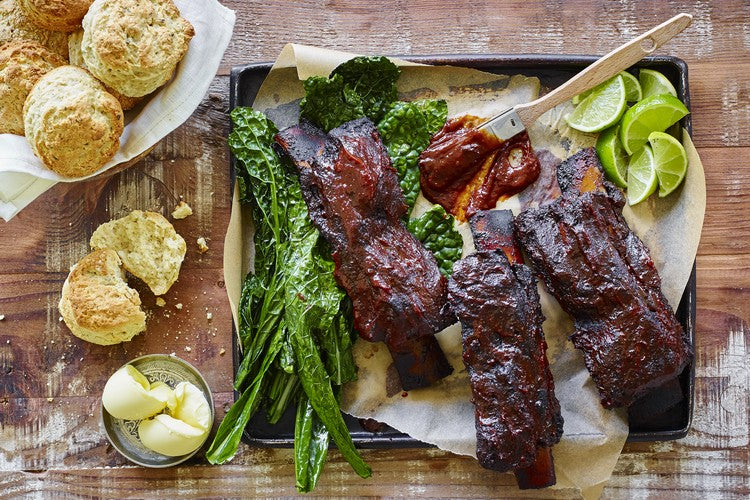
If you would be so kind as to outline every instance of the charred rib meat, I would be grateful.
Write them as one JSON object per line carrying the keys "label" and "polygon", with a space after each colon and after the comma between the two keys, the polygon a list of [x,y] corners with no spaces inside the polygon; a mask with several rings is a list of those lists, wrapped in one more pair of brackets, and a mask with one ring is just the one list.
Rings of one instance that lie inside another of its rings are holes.
{"label": "charred rib meat", "polygon": [[692,350],[682,328],[661,291],[661,281],[645,245],[629,228],[621,213],[624,202],[621,192],[602,179],[601,168],[593,148],[579,152],[558,167],[558,181],[563,195],[548,205],[523,211],[515,220],[516,236],[536,271],[565,311],[574,318],[576,328],[571,338],[575,347],[582,350],[586,365],[599,390],[603,406],[607,408],[629,405],[652,388],[678,376],[692,358]]}
{"label": "charred rib meat", "polygon": [[346,123],[327,134],[306,122],[280,132],[275,139],[284,154],[292,160],[299,174],[302,192],[312,221],[331,246],[337,281],[347,292],[353,303],[355,328],[364,339],[371,341],[385,341],[392,353],[405,390],[426,386],[451,373],[452,369],[433,335],[456,321],[447,303],[447,282],[440,272],[434,257],[405,227],[402,220],[407,210],[395,170],[374,124],[364,118]]}
{"label": "charred rib meat", "polygon": [[554,384],[546,356],[546,345],[542,329],[543,318],[535,281],[530,270],[520,262],[520,255],[513,241],[512,213],[505,211],[477,212],[470,222],[478,252],[456,263],[449,284],[449,299],[462,324],[463,356],[469,375],[475,408],[478,460],[483,467],[499,471],[515,470],[520,488],[545,487],[555,483],[555,479],[549,447],[559,441],[563,429],[559,403],[554,394]]}

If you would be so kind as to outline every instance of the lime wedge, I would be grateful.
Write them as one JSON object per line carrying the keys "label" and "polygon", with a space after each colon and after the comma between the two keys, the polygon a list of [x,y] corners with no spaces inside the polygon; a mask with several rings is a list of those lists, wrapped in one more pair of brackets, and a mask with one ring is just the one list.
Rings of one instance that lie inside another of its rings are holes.
{"label": "lime wedge", "polygon": [[598,132],[612,125],[618,121],[626,109],[626,99],[624,82],[622,76],[617,75],[614,79],[597,88],[585,98],[579,104],[566,118],[567,123],[574,129],[584,132]]}
{"label": "lime wedge", "polygon": [[628,202],[631,206],[641,202],[655,192],[658,185],[658,180],[654,160],[654,156],[650,146],[644,146],[634,155],[630,159],[627,176]]}
{"label": "lime wedge", "polygon": [[621,72],[620,74],[623,78],[626,94],[626,98],[627,102],[636,102],[642,100],[642,89],[640,84],[638,80],[635,76],[630,73],[626,72]]}
{"label": "lime wedge", "polygon": [[626,111],[621,120],[620,138],[624,148],[628,154],[632,154],[645,145],[651,132],[658,131],[662,132],[689,113],[684,104],[674,96],[663,94],[659,94],[644,98]]}
{"label": "lime wedge", "polygon": [[[636,102],[642,99],[642,93],[640,84],[637,78],[633,75],[625,71],[618,74],[623,77],[623,82],[625,86],[626,100],[628,102]],[[596,90],[611,82],[615,77],[595,87],[573,97],[572,102],[575,105],[579,104],[586,97]]]}
{"label": "lime wedge", "polygon": [[602,165],[607,178],[616,185],[623,188],[627,188],[627,182],[628,156],[621,143],[619,137],[619,127],[615,126],[608,129],[601,133],[596,143],[596,151]]}
{"label": "lime wedge", "polygon": [[687,170],[688,162],[687,156],[684,148],[680,142],[672,136],[663,132],[653,132],[648,136],[648,141],[651,146],[653,152],[655,168],[659,183],[659,197],[665,197],[676,189],[683,181]]}
{"label": "lime wedge", "polygon": [[648,69],[641,69],[639,75],[640,87],[644,98],[654,95],[665,94],[669,94],[676,97],[677,93],[671,82],[661,73],[657,71]]}

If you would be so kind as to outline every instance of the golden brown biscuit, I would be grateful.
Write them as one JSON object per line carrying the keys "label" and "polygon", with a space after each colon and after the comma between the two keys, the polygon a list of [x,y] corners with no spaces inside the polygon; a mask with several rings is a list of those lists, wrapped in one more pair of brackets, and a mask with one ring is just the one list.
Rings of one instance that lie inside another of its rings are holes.
{"label": "golden brown biscuit", "polygon": [[63,176],[72,177],[81,177],[95,172],[113,157],[119,146],[119,140],[124,128],[122,108],[117,100],[104,89],[103,85],[85,70],[74,66],[66,65],[54,69],[40,78],[27,97],[24,107],[24,124],[26,136],[33,151],[47,167]]}
{"label": "golden brown biscuit", "polygon": [[127,285],[118,255],[112,250],[104,249],[95,251],[82,258],[72,269],[63,286],[61,298],[58,307],[64,321],[74,335],[86,341],[101,345],[111,345],[130,340],[136,335],[146,329],[146,317],[140,306],[141,302],[138,292]]}
{"label": "golden brown biscuit", "polygon": [[187,50],[190,39],[195,35],[191,24],[180,16],[180,12],[171,0],[95,0],[83,20],[84,34],[81,49],[87,68],[105,84],[124,95],[134,97],[147,95],[168,81]]}
{"label": "golden brown biscuit", "polygon": [[24,11],[27,17],[36,25],[42,28],[50,30],[66,32],[71,32],[81,27],[82,20],[93,0],[19,0],[19,5]]}
{"label": "golden brown biscuit", "polygon": [[108,248],[115,250],[121,259],[126,270],[145,282],[155,295],[164,295],[178,278],[180,268],[186,252],[186,241],[178,234],[168,220],[158,213],[135,210],[130,214],[122,218],[103,224],[96,229],[90,240],[90,246],[95,249]]}
{"label": "golden brown biscuit", "polygon": [[0,133],[8,133],[20,135],[24,135],[23,110],[24,103],[28,94],[35,83],[46,73],[54,68],[65,64],[64,59],[38,43],[21,41],[8,43],[0,47]]}
{"label": "golden brown biscuit", "polygon": [[58,54],[67,60],[68,55],[67,40],[66,34],[61,32],[52,31],[36,26],[25,14],[21,8],[18,0],[0,0],[0,45],[10,42],[31,41],[39,43],[43,45],[53,52]]}
{"label": "golden brown biscuit", "polygon": [[[79,30],[70,34],[68,38],[69,56],[70,65],[78,66],[82,68],[87,69],[85,62],[83,59],[81,51],[81,43],[83,35],[83,30]],[[142,97],[131,97],[125,96],[104,84],[105,89],[115,97],[120,103],[124,111],[130,110],[144,98]]]}

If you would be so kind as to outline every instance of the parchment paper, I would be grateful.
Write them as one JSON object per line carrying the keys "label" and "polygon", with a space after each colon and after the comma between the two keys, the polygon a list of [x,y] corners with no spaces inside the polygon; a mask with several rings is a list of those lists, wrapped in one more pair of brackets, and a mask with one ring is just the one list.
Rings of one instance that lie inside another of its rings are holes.
{"label": "parchment paper", "polygon": [[[460,326],[456,324],[436,335],[455,370],[454,374],[429,388],[402,393],[397,384],[391,358],[385,346],[358,340],[354,348],[359,380],[345,385],[341,408],[354,416],[377,419],[420,440],[458,454],[475,456],[476,441],[473,408],[467,374],[461,358]],[[572,330],[572,323],[553,298],[539,285],[545,321],[544,328],[549,347],[548,354],[565,423],[562,441],[553,448],[558,488],[578,488],[585,497],[597,498],[611,474],[628,433],[625,410],[603,410],[595,387],[584,365],[582,356],[567,339]],[[683,141],[690,154],[690,168],[681,192],[663,200],[653,197],[633,210],[626,207],[625,218],[650,249],[663,281],[663,288],[670,303],[676,308],[690,274],[697,249],[705,207],[705,183],[701,164],[686,132]],[[449,116],[467,113],[488,117],[516,104],[533,100],[540,91],[538,79],[518,75],[500,76],[463,68],[426,66],[395,60],[403,68],[398,87],[401,99],[442,98],[448,102]],[[280,129],[298,123],[298,101],[304,94],[301,80],[312,75],[328,75],[331,70],[355,55],[290,44],[284,48],[258,93],[253,108],[266,112]],[[529,127],[530,138],[542,165],[543,175],[554,175],[554,169],[560,161],[581,148],[593,144],[595,137],[569,129],[562,118],[571,109],[569,104],[564,104],[546,114]],[[235,193],[235,202],[225,244],[225,279],[235,321],[242,280],[252,260],[252,229],[248,216],[244,217]],[[517,213],[523,206],[539,203],[530,190],[501,204]],[[474,250],[467,225],[458,226],[464,237],[464,255]],[[419,195],[414,216],[431,205]]]}
{"label": "parchment paper", "polygon": [[[216,0],[174,0],[181,13],[194,27],[195,33],[185,56],[178,66],[173,78],[145,102],[125,114],[126,125],[120,140],[120,147],[113,158],[99,170],[84,178],[89,178],[134,158],[155,144],[190,117],[201,101],[215,75],[232,34],[235,20],[235,12],[223,6]],[[0,134],[0,216],[7,221],[42,193],[58,182],[74,182],[80,180],[63,177],[45,167],[33,153],[25,137],[11,134]]]}

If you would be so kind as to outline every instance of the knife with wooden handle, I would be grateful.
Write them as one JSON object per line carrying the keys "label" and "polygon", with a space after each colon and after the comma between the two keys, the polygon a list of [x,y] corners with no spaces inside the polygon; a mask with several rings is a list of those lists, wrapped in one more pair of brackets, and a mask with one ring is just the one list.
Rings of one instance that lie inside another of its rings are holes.
{"label": "knife with wooden handle", "polygon": [[542,97],[531,102],[517,105],[483,123],[479,128],[494,135],[501,140],[507,140],[526,129],[525,123],[531,124],[541,115],[555,106],[605,81],[631,66],[654,51],[689,26],[692,20],[692,14],[681,13],[638,37],[622,45],[594,62],[565,83]]}

